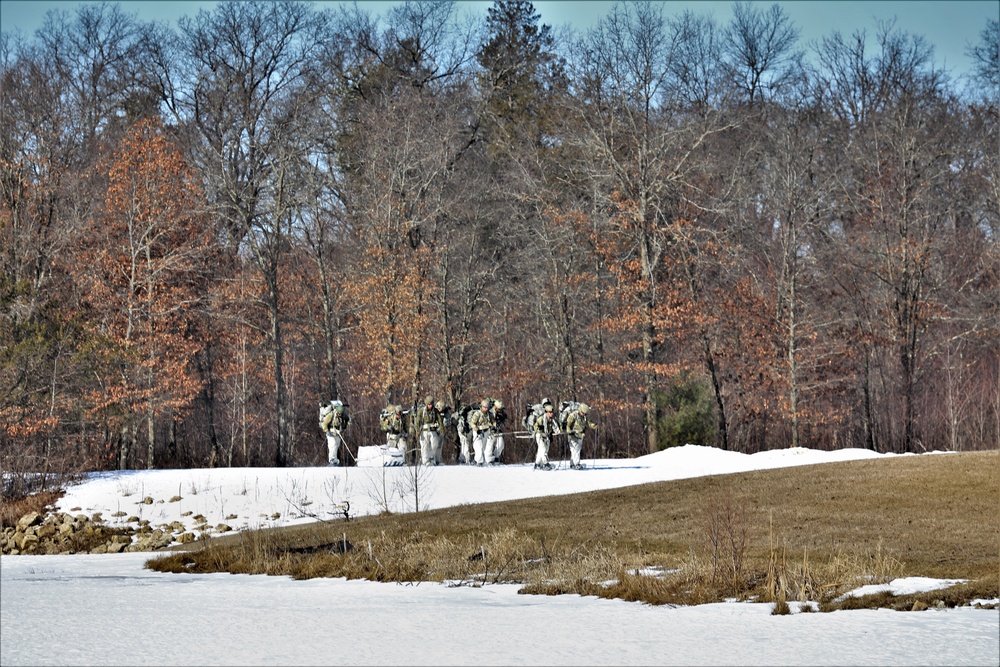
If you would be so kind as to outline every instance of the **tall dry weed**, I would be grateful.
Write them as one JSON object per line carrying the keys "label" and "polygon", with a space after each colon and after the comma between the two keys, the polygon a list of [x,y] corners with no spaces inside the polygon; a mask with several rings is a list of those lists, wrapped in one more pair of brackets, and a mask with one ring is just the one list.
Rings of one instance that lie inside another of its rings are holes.
{"label": "tall dry weed", "polygon": [[712,571],[712,582],[729,588],[734,594],[739,592],[745,587],[747,554],[753,534],[753,516],[747,504],[739,501],[735,496],[730,486],[725,486],[716,492],[708,496],[702,508],[702,521],[704,534],[709,550],[709,555]]}

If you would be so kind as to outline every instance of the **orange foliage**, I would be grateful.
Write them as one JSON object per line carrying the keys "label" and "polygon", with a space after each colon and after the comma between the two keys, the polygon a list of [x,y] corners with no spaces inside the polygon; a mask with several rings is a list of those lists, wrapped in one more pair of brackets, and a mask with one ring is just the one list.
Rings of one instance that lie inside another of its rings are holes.
{"label": "orange foliage", "polygon": [[116,364],[104,368],[101,395],[92,397],[97,410],[111,408],[125,416],[142,412],[153,415],[183,411],[201,387],[190,363],[203,344],[189,334],[211,238],[205,216],[198,212],[203,208],[201,193],[180,154],[155,122],[138,123],[100,163],[108,182],[102,217],[93,220],[83,252],[86,295],[84,302],[96,315],[89,321],[116,348]]}
{"label": "orange foliage", "polygon": [[425,268],[434,258],[431,249],[423,245],[413,249],[395,234],[392,224],[373,220],[363,239],[356,264],[357,274],[343,288],[352,306],[357,323],[354,347],[348,351],[348,360],[356,371],[358,383],[364,395],[376,398],[405,393],[415,377],[417,355],[421,345],[425,344],[427,330],[431,323],[428,305],[433,287]]}

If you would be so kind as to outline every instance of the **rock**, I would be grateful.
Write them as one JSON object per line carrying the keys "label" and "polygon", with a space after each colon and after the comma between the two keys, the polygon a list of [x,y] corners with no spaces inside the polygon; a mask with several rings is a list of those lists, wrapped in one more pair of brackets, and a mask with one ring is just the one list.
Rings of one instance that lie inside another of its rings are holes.
{"label": "rock", "polygon": [[928,605],[920,600],[916,600],[912,606],[911,611],[922,611],[928,609]]}
{"label": "rock", "polygon": [[[105,523],[100,513],[94,513],[91,518],[83,514],[73,515],[61,512],[46,513],[32,512],[23,516],[16,527],[7,527],[0,531],[0,553],[7,555],[31,554],[118,553],[125,551],[153,551],[171,546],[176,542],[187,543],[199,538],[178,521],[154,530],[148,519],[141,520],[137,517],[130,517],[128,523],[136,522],[137,526],[123,525],[120,518],[124,513],[118,512],[114,527]],[[228,525],[220,524],[217,529],[220,533],[232,530]],[[147,497],[146,505],[152,502],[151,497]],[[202,530],[210,530],[206,523]],[[174,532],[180,533],[175,539]]]}
{"label": "rock", "polygon": [[21,552],[30,553],[38,545],[39,541],[38,537],[32,533],[33,534],[23,534],[20,541],[16,543]]}

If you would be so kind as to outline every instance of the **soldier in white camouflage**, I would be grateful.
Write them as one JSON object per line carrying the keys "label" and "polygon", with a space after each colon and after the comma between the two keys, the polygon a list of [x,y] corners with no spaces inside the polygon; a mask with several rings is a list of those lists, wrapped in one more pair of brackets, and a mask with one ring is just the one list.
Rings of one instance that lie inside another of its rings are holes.
{"label": "soldier in white camouflage", "polygon": [[451,419],[451,409],[441,399],[435,403],[435,407],[441,418],[442,428],[437,437],[433,456],[434,465],[442,465],[442,460],[443,448],[445,436],[450,433]]}
{"label": "soldier in white camouflage", "polygon": [[343,441],[342,432],[349,425],[350,421],[343,405],[336,405],[324,418],[321,425],[326,434],[328,447],[328,466],[340,466],[339,453],[340,446]]}
{"label": "soldier in white camouflage", "polygon": [[487,447],[485,454],[486,465],[501,465],[501,457],[505,447],[503,434],[508,418],[503,403],[500,399],[494,399],[492,403],[491,413],[494,430],[492,434],[491,442]]}
{"label": "soldier in white camouflage", "polygon": [[404,420],[403,410],[401,405],[392,405],[386,412],[386,416],[381,420],[380,425],[382,430],[386,435],[386,443],[388,447],[397,449],[402,453],[405,461],[407,443],[406,426]]}
{"label": "soldier in white camouflage", "polygon": [[420,445],[421,463],[428,466],[437,465],[435,453],[440,451],[444,428],[443,417],[434,404],[433,396],[428,395],[424,401],[424,405],[419,408],[413,420],[413,426],[417,433],[417,437]]}
{"label": "soldier in white camouflage", "polygon": [[459,464],[470,464],[474,463],[472,452],[472,442],[473,436],[469,421],[474,412],[471,406],[460,406],[453,414],[458,435],[459,447],[457,454],[457,460]]}
{"label": "soldier in white camouflage", "polygon": [[554,414],[554,406],[548,401],[544,406],[544,412],[536,418],[532,428],[537,448],[534,469],[552,470],[552,466],[548,458],[548,453],[551,443],[551,436],[561,433]]}
{"label": "soldier in white camouflage", "polygon": [[581,458],[582,443],[587,428],[596,429],[597,425],[589,421],[589,407],[586,403],[581,403],[576,410],[570,413],[565,422],[565,430],[568,435],[571,455],[571,469],[582,469]]}
{"label": "soldier in white camouflage", "polygon": [[[470,413],[469,422],[473,437],[473,448],[476,465],[482,466],[486,465],[487,446],[492,449],[492,439],[494,428],[494,423],[490,412],[491,402],[487,397],[481,401],[480,409]],[[492,460],[492,450],[490,456]]]}

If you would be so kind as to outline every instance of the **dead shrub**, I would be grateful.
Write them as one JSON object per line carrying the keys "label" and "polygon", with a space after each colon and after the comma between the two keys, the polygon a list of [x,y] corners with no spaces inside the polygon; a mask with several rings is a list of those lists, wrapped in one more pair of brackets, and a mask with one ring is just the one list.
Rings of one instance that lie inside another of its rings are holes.
{"label": "dead shrub", "polygon": [[655,605],[672,604],[686,604],[687,597],[684,583],[675,577],[664,577],[632,573],[623,573],[617,581],[603,588],[601,597],[631,601],[640,601]]}
{"label": "dead shrub", "polygon": [[775,602],[772,610],[771,615],[786,615],[791,614],[791,610],[789,606],[786,601],[782,599]]}
{"label": "dead shrub", "polygon": [[734,596],[744,591],[746,586],[745,569],[749,544],[753,533],[752,516],[747,504],[736,499],[730,486],[725,486],[716,492],[708,496],[702,509],[704,534],[709,550],[709,556],[712,569],[712,583],[726,586]]}
{"label": "dead shrub", "polygon": [[49,511],[64,494],[64,491],[44,491],[16,498],[4,496],[0,505],[0,530],[10,527],[16,527],[18,520],[31,512],[36,512],[43,515]]}

